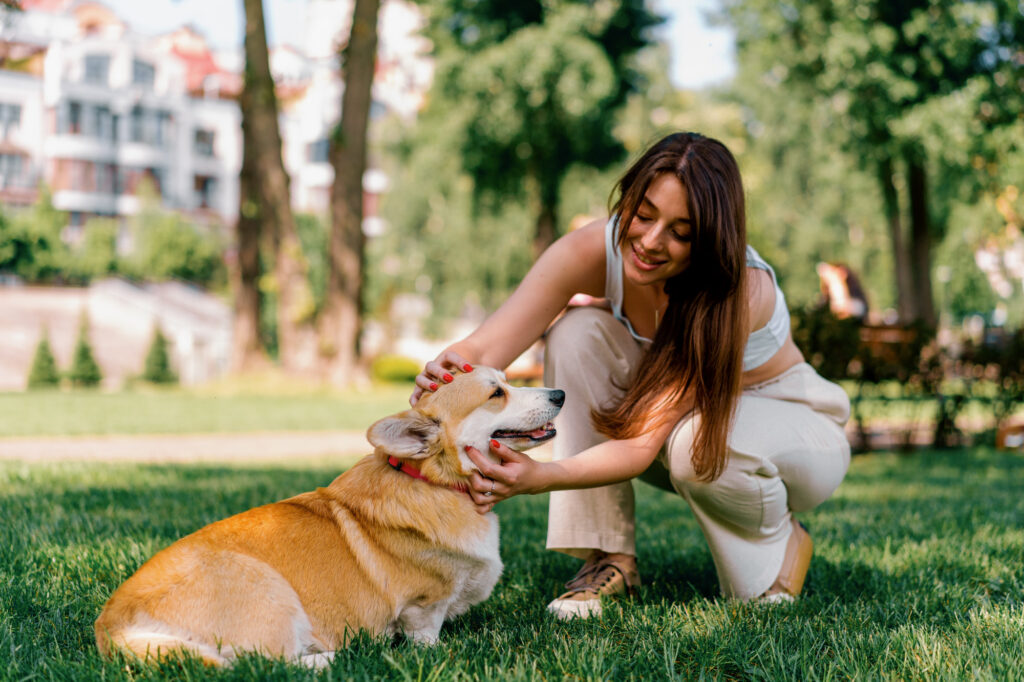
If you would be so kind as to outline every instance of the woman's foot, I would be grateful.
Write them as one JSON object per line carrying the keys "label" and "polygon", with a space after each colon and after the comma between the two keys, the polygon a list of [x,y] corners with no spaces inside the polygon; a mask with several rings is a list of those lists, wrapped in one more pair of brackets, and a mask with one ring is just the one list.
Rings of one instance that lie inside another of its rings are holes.
{"label": "woman's foot", "polygon": [[793,530],[787,543],[785,556],[781,570],[775,582],[765,593],[754,600],[759,603],[770,603],[793,602],[802,590],[809,566],[813,550],[813,543],[805,526],[794,518],[792,522]]}
{"label": "woman's foot", "polygon": [[609,554],[599,550],[593,550],[581,569],[565,586],[568,590],[549,604],[547,608],[558,619],[585,618],[601,615],[602,610],[602,599],[613,598],[621,595],[634,596],[641,583],[637,568],[635,556],[624,554]]}

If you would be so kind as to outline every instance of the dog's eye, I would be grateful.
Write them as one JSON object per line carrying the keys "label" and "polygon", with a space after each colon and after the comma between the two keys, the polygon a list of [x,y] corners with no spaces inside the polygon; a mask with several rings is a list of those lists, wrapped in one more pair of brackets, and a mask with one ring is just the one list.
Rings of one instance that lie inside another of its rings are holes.
{"label": "dog's eye", "polygon": [[504,396],[505,394],[504,390],[500,387],[498,387],[490,397],[491,398],[500,398]]}

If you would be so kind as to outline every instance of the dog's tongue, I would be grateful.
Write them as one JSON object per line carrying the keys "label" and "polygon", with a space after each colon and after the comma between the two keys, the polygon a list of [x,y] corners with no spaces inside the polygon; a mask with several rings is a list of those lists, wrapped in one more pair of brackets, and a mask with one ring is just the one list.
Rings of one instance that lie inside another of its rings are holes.
{"label": "dog's tongue", "polygon": [[528,433],[527,435],[532,438],[540,438],[547,434],[547,430],[543,428],[540,428],[535,430]]}

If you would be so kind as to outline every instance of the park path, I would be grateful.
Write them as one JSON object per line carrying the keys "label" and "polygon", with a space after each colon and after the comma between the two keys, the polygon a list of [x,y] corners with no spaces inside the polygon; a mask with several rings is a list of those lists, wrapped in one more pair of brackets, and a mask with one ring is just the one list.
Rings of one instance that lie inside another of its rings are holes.
{"label": "park path", "polygon": [[125,435],[0,438],[0,460],[17,460],[33,462],[68,461],[178,463],[213,461],[277,461],[299,458],[364,455],[372,451],[363,431],[310,431],[306,432],[265,432],[153,435]]}

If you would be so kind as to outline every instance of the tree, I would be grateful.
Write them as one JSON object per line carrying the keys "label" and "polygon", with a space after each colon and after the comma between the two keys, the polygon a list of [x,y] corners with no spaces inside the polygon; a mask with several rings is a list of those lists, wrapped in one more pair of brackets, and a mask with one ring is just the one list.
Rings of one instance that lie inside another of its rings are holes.
{"label": "tree", "polygon": [[492,206],[504,200],[529,198],[534,211],[534,251],[536,255],[556,238],[558,231],[557,209],[562,180],[575,163],[604,167],[622,158],[623,148],[612,132],[616,113],[628,94],[641,85],[637,72],[628,65],[632,56],[649,42],[645,31],[660,21],[638,0],[615,3],[598,3],[569,0],[546,2],[539,0],[435,0],[431,5],[431,33],[439,60],[424,125],[432,125],[445,118],[456,117],[463,131],[459,147],[464,168],[474,180],[476,198]]}
{"label": "tree", "polygon": [[[258,141],[253,139],[252,125],[243,116],[242,127],[243,135],[242,162],[239,180],[239,206],[236,227],[236,259],[231,272],[234,295],[232,366],[233,371],[244,372],[264,367],[267,362],[267,352],[261,337],[261,299],[259,284],[261,274],[260,249],[262,238],[262,223],[260,211],[260,191],[255,160]],[[240,93],[240,104],[245,112],[251,107],[252,93]]]}
{"label": "tree", "polygon": [[[943,204],[947,194],[930,191],[931,177],[938,169],[930,149],[937,145],[936,131],[948,127],[948,105],[967,100],[975,111],[957,124],[981,123],[982,130],[999,124],[993,115],[986,122],[985,107],[1003,112],[1002,124],[1015,118],[998,99],[1020,102],[1018,55],[1024,21],[1012,0],[984,0],[968,3],[933,0],[857,3],[834,0],[779,5],[765,0],[742,2],[731,0],[726,4],[737,29],[741,68],[751,74],[748,82],[773,87],[779,98],[795,98],[829,116],[836,141],[875,174],[889,231],[900,316],[906,323],[917,318],[934,325],[935,315],[930,277],[932,242],[945,233]],[[944,172],[946,183],[956,179]]]}
{"label": "tree", "polygon": [[380,0],[355,0],[350,38],[342,51],[342,73],[345,84],[340,123],[334,134],[330,150],[330,161],[335,173],[331,193],[331,226],[328,252],[329,264],[324,306],[319,321],[320,351],[325,360],[328,378],[334,383],[342,383],[351,379],[359,351],[360,319],[363,303],[362,298],[365,240],[362,230],[363,212],[363,195],[362,178],[367,165],[367,136],[377,42],[377,22]]}
{"label": "tree", "polygon": [[88,318],[83,315],[78,336],[73,354],[71,367],[68,373],[68,377],[72,385],[76,387],[94,387],[99,385],[102,380],[102,373],[94,357],[88,337],[89,327]]}
{"label": "tree", "polygon": [[[277,101],[270,69],[262,2],[258,0],[244,0],[246,25],[244,44],[245,60],[243,89],[240,99],[244,141],[252,155],[251,178],[258,184],[256,192],[261,228],[272,240],[275,261],[273,278],[277,302],[277,324],[279,359],[284,368],[291,371],[308,371],[313,369],[316,361],[315,338],[311,323],[315,311],[306,272],[305,263],[291,207],[290,180],[282,161]],[[252,194],[247,183],[243,197],[251,198]],[[246,234],[246,246],[250,247],[251,235]],[[251,300],[246,302],[250,312],[252,304]],[[244,229],[249,230],[252,226],[245,223]]]}
{"label": "tree", "polygon": [[168,343],[159,326],[155,326],[153,338],[145,359],[142,377],[145,381],[162,384],[178,382],[178,377],[171,367],[168,349]]}
{"label": "tree", "polygon": [[118,226],[116,220],[104,218],[92,218],[84,225],[82,242],[72,254],[69,266],[69,272],[76,280],[87,282],[93,279],[110,276],[118,272],[119,268],[117,249]]}
{"label": "tree", "polygon": [[177,213],[163,210],[160,205],[158,195],[152,185],[144,185],[139,191],[142,207],[138,214],[128,220],[134,243],[133,253],[121,266],[125,272],[141,279],[154,280],[178,279],[209,286],[223,282],[224,274],[223,249],[216,235],[193,224]]}
{"label": "tree", "polygon": [[60,376],[49,342],[48,333],[45,327],[42,332],[34,354],[27,382],[28,389],[47,388],[59,386]]}
{"label": "tree", "polygon": [[50,191],[43,185],[35,204],[28,210],[7,218],[0,216],[0,272],[11,272],[30,282],[36,283],[56,281],[62,277],[69,259],[68,250],[60,235],[67,223],[67,215],[53,207]]}

